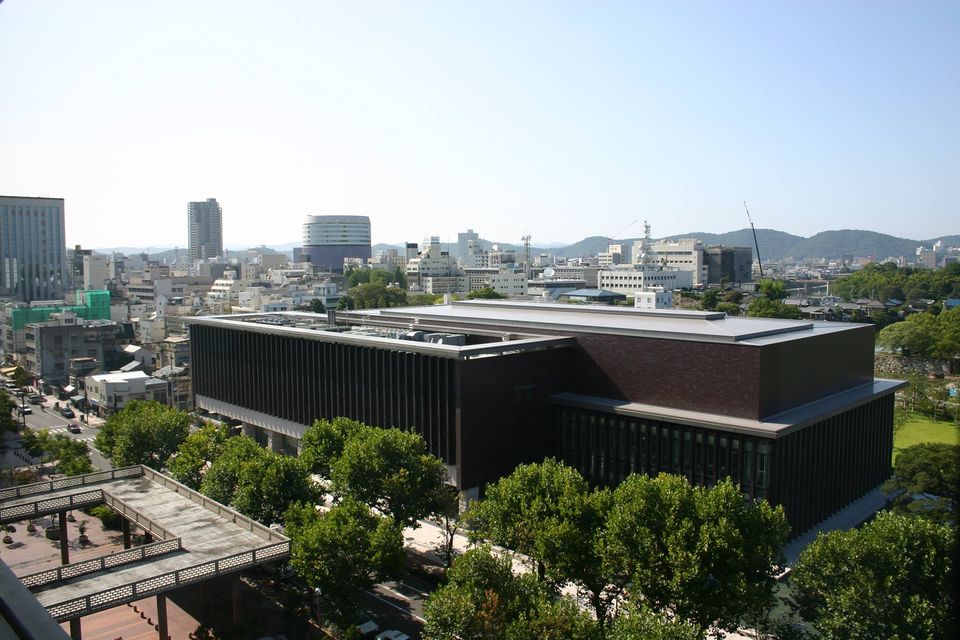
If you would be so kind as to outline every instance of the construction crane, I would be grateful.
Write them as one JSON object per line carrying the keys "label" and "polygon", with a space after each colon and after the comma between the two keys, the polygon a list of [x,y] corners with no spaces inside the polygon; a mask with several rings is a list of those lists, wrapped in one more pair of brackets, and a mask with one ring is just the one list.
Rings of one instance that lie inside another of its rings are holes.
{"label": "construction crane", "polygon": [[616,231],[614,235],[607,236],[612,240],[616,240],[617,236],[621,234],[634,225],[639,219],[634,219],[624,227]]}
{"label": "construction crane", "polygon": [[756,232],[747,205],[746,201],[743,202],[745,208],[753,235],[755,246],[757,253],[757,259],[761,278],[763,278],[763,273],[762,264]]}

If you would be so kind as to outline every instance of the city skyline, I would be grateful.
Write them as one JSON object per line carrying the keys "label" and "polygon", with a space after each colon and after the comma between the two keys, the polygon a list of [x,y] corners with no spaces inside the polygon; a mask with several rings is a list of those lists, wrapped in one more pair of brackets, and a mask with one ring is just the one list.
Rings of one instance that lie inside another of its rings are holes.
{"label": "city skyline", "polygon": [[[518,244],[527,231],[538,245],[571,243],[587,236],[638,237],[642,219],[651,220],[659,237],[695,231],[723,232],[748,226],[742,200],[747,200],[757,226],[807,236],[829,229],[868,229],[917,240],[949,235],[960,206],[955,177],[960,171],[960,129],[952,112],[960,97],[960,9],[955,3],[790,5],[679,3],[669,5],[502,3],[480,5],[291,3],[266,14],[253,3],[170,3],[162,14],[124,3],[89,6],[40,2],[0,3],[0,55],[19,63],[5,66],[0,76],[18,97],[0,104],[0,193],[65,198],[67,246],[188,246],[182,222],[183,202],[213,193],[226,211],[225,246],[295,243],[304,215],[367,214],[375,245],[438,235],[446,242],[471,226],[485,238]],[[141,241],[129,230],[138,215],[151,220],[149,241]]]}

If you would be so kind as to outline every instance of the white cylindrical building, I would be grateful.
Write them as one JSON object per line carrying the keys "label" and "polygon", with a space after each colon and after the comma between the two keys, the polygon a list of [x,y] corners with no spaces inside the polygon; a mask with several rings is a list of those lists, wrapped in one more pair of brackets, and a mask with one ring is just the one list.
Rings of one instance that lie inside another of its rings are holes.
{"label": "white cylindrical building", "polygon": [[345,258],[359,258],[364,262],[371,257],[371,241],[370,220],[368,216],[352,215],[308,215],[303,225],[303,245],[302,252],[303,258],[318,268],[342,273]]}

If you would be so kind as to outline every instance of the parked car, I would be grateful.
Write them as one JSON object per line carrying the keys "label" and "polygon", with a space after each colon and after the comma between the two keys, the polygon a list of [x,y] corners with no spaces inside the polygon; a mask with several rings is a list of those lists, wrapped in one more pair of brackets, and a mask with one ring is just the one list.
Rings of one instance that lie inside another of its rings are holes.
{"label": "parked car", "polygon": [[362,637],[369,637],[379,631],[379,626],[374,620],[369,619],[357,624],[357,630]]}
{"label": "parked car", "polygon": [[42,404],[44,399],[42,395],[36,394],[31,394],[28,399],[29,403],[34,405],[38,405]]}
{"label": "parked car", "polygon": [[27,405],[17,405],[17,410],[20,415],[28,415],[34,413],[31,407]]}
{"label": "parked car", "polygon": [[60,411],[61,415],[66,418],[72,418],[76,417],[75,412],[68,406],[64,406]]}
{"label": "parked car", "polygon": [[76,422],[70,422],[67,428],[69,432],[74,433],[82,433],[82,428],[80,424]]}
{"label": "parked car", "polygon": [[410,640],[410,637],[406,634],[397,630],[388,630],[381,633],[376,636],[375,640]]}

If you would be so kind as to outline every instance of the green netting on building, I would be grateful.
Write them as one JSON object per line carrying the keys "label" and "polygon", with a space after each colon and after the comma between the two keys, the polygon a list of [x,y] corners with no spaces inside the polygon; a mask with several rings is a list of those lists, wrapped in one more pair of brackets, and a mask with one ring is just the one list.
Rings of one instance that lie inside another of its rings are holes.
{"label": "green netting on building", "polygon": [[11,316],[13,329],[18,331],[23,329],[26,324],[49,320],[52,314],[70,310],[79,317],[89,320],[103,319],[110,320],[110,293],[106,290],[76,290],[76,297],[78,304],[72,305],[41,307],[24,307],[11,310]]}

